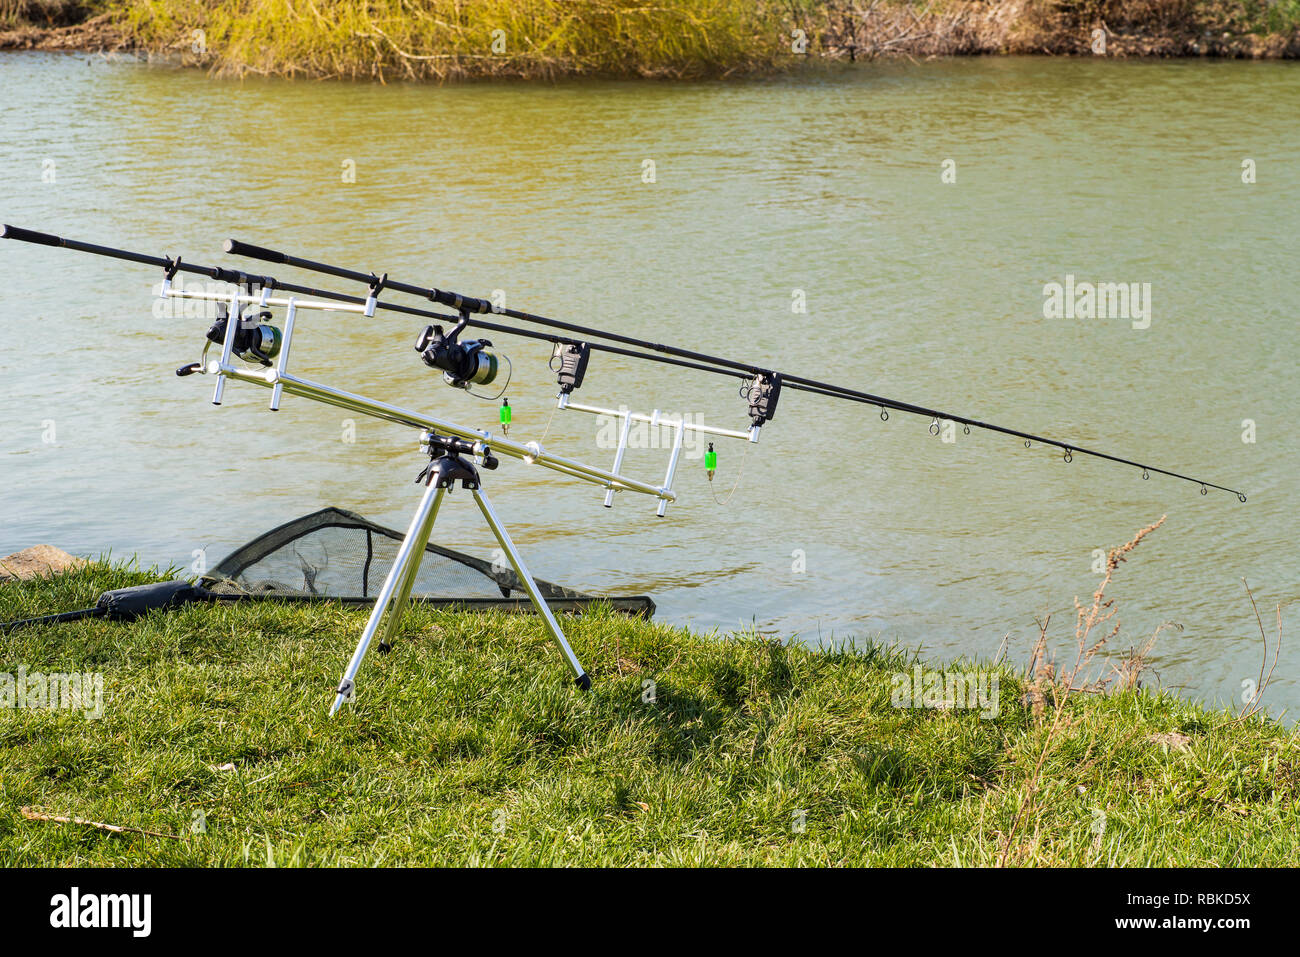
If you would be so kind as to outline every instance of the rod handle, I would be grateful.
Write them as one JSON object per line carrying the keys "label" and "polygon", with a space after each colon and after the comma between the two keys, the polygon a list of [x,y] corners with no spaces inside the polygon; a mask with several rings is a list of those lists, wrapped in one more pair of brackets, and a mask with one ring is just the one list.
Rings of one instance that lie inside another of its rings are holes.
{"label": "rod handle", "polygon": [[59,237],[53,235],[4,224],[0,238],[19,240],[31,243],[58,247],[64,244]]}
{"label": "rod handle", "polygon": [[231,238],[226,240],[223,245],[224,251],[229,254],[248,257],[279,264],[288,264],[288,257],[284,253]]}
{"label": "rod handle", "polygon": [[[453,308],[460,312],[479,313],[493,313],[493,306],[489,300],[461,295],[449,291],[434,289],[430,298],[437,303]],[[389,284],[396,288],[403,288],[397,284]]]}

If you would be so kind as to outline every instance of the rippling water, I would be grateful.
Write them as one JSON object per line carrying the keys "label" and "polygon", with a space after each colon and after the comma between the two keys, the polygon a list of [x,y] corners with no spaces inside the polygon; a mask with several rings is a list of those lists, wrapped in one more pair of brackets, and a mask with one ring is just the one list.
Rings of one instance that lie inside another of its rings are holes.
{"label": "rippling water", "polygon": [[[1023,660],[1045,614],[1059,637],[1072,634],[1071,601],[1096,587],[1093,552],[1168,514],[1114,584],[1127,645],[1170,618],[1184,629],[1161,637],[1153,678],[1213,702],[1235,701],[1259,670],[1260,638],[1240,579],[1250,578],[1270,628],[1274,603],[1299,596],[1295,254],[1300,241],[1300,76],[1296,64],[995,59],[876,65],[761,83],[419,86],[214,80],[198,73],[60,54],[10,54],[0,58],[0,213],[8,223],[210,263],[227,235],[483,296],[501,288],[510,306],[740,358],[1089,445],[1245,490],[1250,502],[1076,455],[1069,465],[1055,452],[979,431],[944,444],[917,418],[790,392],[756,448],[720,442],[720,474],[711,490],[698,458],[686,461],[666,520],[633,495],[604,511],[599,490],[508,461],[489,479],[496,505],[540,576],[591,591],[652,593],[664,618],[701,628],[750,626],[811,641],[885,636],[939,657],[994,655],[1006,634],[1010,658]],[[197,548],[210,559],[283,520],[331,503],[401,527],[416,499],[413,435],[366,419],[346,444],[341,412],[291,398],[272,416],[264,390],[234,384],[222,409],[208,404],[211,380],[171,374],[197,355],[203,320],[154,315],[153,271],[45,247],[0,245],[0,554],[44,540],[71,550],[189,566]],[[413,322],[312,315],[300,322],[293,358],[302,374],[487,428],[496,410],[444,387],[412,355]],[[742,428],[744,407],[726,380],[598,354],[581,394],[586,402],[683,411]],[[1072,273],[1079,281],[1151,283],[1150,328],[1121,319],[1044,319],[1043,287]],[[513,361],[514,436],[535,438],[548,426],[554,389],[544,345],[501,341]],[[547,447],[606,465],[590,416],[562,413],[549,425]],[[489,541],[465,498],[439,516],[438,540],[484,555]],[[1300,644],[1284,651],[1270,699],[1276,708],[1300,702]],[[657,478],[663,452],[631,453],[628,470]],[[1242,161],[1253,160],[1257,182],[1242,183]]]}

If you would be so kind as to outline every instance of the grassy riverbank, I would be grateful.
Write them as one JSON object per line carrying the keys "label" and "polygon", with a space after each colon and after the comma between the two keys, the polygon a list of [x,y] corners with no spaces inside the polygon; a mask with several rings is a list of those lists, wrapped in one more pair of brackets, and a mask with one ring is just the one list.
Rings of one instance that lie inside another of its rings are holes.
{"label": "grassy riverbank", "polygon": [[[1058,709],[1021,670],[999,667],[999,715],[985,720],[977,710],[894,708],[895,675],[913,670],[913,658],[882,646],[824,653],[752,637],[713,638],[610,614],[566,620],[571,642],[596,682],[590,694],[573,688],[536,618],[413,610],[394,653],[368,661],[356,708],[331,721],[324,710],[365,615],[361,611],[254,603],[223,607],[192,606],[129,624],[87,621],[0,636],[0,672],[102,672],[106,691],[101,719],[67,711],[5,709],[0,714],[0,860],[10,865],[404,864],[1296,865],[1300,814],[1300,738],[1272,721],[1208,711],[1172,696],[1134,689],[1068,696]],[[97,564],[50,580],[0,585],[0,620],[90,605],[100,590],[150,580],[150,576]],[[49,815],[141,829],[159,837],[48,820]]]}
{"label": "grassy riverbank", "polygon": [[34,47],[138,50],[229,73],[378,79],[549,78],[570,75],[693,77],[756,74],[797,69],[819,60],[1013,53],[1024,54],[1300,57],[1300,0],[874,0],[868,4],[841,0],[457,0],[0,0],[0,48]]}

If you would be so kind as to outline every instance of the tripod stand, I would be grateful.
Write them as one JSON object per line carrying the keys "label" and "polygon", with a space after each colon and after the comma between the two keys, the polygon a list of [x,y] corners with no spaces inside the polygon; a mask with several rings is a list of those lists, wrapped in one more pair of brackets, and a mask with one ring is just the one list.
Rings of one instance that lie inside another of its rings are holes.
{"label": "tripod stand", "polygon": [[569,646],[559,625],[526,567],[520,554],[482,490],[477,466],[461,455],[480,456],[482,468],[493,470],[500,464],[486,444],[425,432],[430,461],[415,480],[426,486],[392,566],[384,582],[358,644],[341,680],[330,714],[334,715],[344,703],[354,700],[356,676],[372,641],[383,627],[380,651],[388,650],[398,630],[435,521],[444,496],[458,482],[470,492],[549,632],[576,676],[576,683],[585,690],[590,689],[591,681]]}

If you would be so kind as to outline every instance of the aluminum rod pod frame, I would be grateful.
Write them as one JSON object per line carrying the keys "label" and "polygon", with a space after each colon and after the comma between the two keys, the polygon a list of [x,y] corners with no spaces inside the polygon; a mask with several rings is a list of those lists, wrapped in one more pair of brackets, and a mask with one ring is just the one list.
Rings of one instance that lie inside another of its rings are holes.
{"label": "aluminum rod pod frame", "polygon": [[[398,633],[439,510],[454,481],[444,483],[434,470],[413,516],[393,564],[377,598],[357,646],[345,670],[329,712],[332,718],[344,704],[355,700],[357,675],[373,640],[382,629],[384,637],[380,644],[381,650],[387,650]],[[578,660],[513,541],[478,482],[477,470],[471,468],[473,482],[465,482],[485,520],[550,634],[575,676],[575,683],[584,690],[590,690],[591,680]],[[464,462],[451,455],[436,459],[450,458],[463,466]]]}
{"label": "aluminum rod pod frame", "polygon": [[413,428],[451,434],[472,441],[490,443],[494,450],[535,465],[609,489],[633,491],[671,502],[677,501],[672,490],[549,452],[537,442],[520,442],[485,431],[469,428],[441,418],[396,406],[291,374],[287,371],[290,348],[294,339],[296,317],[304,310],[361,314],[364,307],[309,299],[283,298],[267,295],[211,293],[187,290],[164,290],[161,297],[222,302],[234,312],[244,305],[285,308],[286,316],[279,356],[274,366],[241,367],[231,358],[224,357],[217,359],[207,358],[207,342],[202,359],[191,370],[219,377],[218,387],[228,380],[249,382],[272,390],[271,411],[277,411],[285,393]]}

